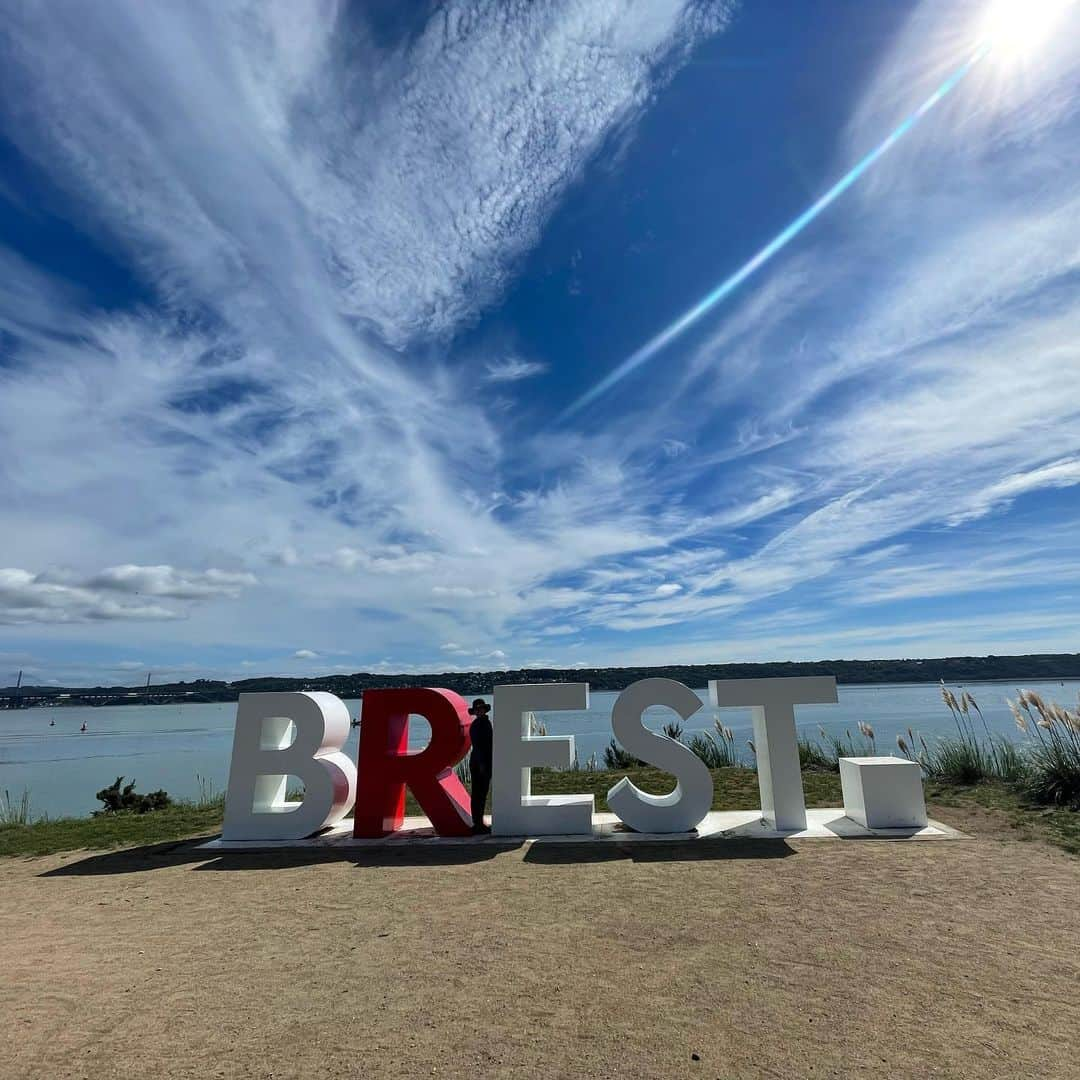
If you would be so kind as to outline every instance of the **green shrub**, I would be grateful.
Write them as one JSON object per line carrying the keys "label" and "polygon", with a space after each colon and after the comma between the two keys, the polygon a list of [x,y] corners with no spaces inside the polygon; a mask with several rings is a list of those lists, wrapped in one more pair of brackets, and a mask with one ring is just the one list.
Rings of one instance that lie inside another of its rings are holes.
{"label": "green shrub", "polygon": [[134,793],[135,781],[121,788],[124,777],[120,776],[112,784],[96,793],[95,797],[104,804],[104,809],[94,812],[94,816],[123,812],[145,813],[162,809],[170,805],[171,800],[163,789],[146,794],[138,794]]}
{"label": "green shrub", "polygon": [[[720,767],[731,764],[738,764],[737,759],[723,757],[725,751],[716,744],[712,736],[696,735],[686,744],[711,767]],[[618,744],[613,737],[603,752],[604,767],[608,770],[622,770],[645,767],[647,763],[631,754]],[[664,723],[662,730],[663,735],[676,741],[681,741],[684,731],[682,724],[676,721]],[[594,759],[590,758],[593,770],[598,766]],[[721,725],[717,722],[717,732],[722,731]],[[716,759],[719,763],[715,765],[709,763]]]}
{"label": "green shrub", "polygon": [[622,770],[640,767],[646,764],[624,749],[612,738],[603,752],[604,767],[608,770]]}

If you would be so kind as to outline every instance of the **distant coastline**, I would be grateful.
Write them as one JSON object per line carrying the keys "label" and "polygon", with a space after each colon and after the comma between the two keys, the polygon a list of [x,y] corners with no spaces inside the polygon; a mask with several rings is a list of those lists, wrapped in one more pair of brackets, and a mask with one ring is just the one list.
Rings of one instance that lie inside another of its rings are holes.
{"label": "distant coastline", "polygon": [[531,683],[568,680],[588,682],[595,692],[617,691],[644,677],[670,677],[693,687],[704,687],[710,679],[754,678],[834,674],[841,685],[947,683],[1042,681],[1080,678],[1080,653],[909,659],[840,660],[586,668],[542,668],[414,674],[359,673],[301,678],[267,677],[228,682],[202,679],[147,686],[58,687],[29,685],[0,688],[0,709],[97,705],[132,705],[230,702],[247,692],[325,690],[345,699],[359,698],[365,689],[395,686],[440,686],[465,695],[489,693],[495,683]]}

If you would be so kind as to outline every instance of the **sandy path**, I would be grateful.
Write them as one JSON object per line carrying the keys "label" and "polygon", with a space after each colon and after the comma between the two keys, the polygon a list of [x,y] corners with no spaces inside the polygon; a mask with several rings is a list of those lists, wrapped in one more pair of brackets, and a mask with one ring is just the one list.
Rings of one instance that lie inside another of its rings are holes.
{"label": "sandy path", "polygon": [[266,856],[209,859],[170,844],[155,854],[74,855],[0,862],[3,904],[0,920],[0,1075],[21,1077],[568,1076],[611,1077],[1080,1077],[1080,861],[1034,844],[984,838],[963,843],[812,842],[741,847],[542,848],[503,851],[437,866],[428,853],[402,854],[389,864],[311,863]]}

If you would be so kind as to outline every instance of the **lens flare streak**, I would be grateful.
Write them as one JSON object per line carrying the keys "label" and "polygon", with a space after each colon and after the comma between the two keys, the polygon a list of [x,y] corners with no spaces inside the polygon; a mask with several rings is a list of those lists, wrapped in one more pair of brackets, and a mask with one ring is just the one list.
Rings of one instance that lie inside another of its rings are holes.
{"label": "lens flare streak", "polygon": [[898,125],[879,145],[868,153],[822,196],[792,221],[763,248],[686,312],[632,354],[589,390],[564,410],[558,419],[565,420],[590,404],[656,355],[729,295],[800,233],[820,214],[845,192],[963,80],[990,51],[990,43],[985,43],[951,75],[913,112]]}

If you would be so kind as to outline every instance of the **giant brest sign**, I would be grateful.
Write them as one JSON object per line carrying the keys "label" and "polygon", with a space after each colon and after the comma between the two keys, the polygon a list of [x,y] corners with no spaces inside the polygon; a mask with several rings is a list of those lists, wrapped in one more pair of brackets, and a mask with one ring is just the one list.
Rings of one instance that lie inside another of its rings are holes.
{"label": "giant brest sign", "polygon": [[[342,750],[350,728],[349,712],[337,696],[322,692],[244,694],[238,705],[222,837],[229,841],[277,841],[307,838],[353,813],[353,836],[367,838],[386,836],[403,826],[406,791],[411,791],[440,836],[466,836],[473,830],[468,794],[453,768],[469,752],[471,718],[460,694],[437,688],[371,689],[364,694],[358,758],[355,764]],[[588,709],[589,689],[586,682],[496,685],[493,711],[492,832],[502,836],[581,835],[593,832],[594,797],[590,794],[540,795],[531,791],[533,767],[568,768],[574,760],[574,737],[531,735],[528,714]],[[633,755],[673,776],[673,790],[661,796],[643,792],[625,776],[606,793],[609,807],[630,829],[652,833],[691,832],[710,811],[713,779],[704,764],[686,745],[645,727],[642,714],[651,706],[667,706],[687,722],[703,705],[698,696],[681,682],[651,677],[632,684],[615,701],[611,720],[614,736]],[[717,680],[709,683],[711,704],[751,709],[763,819],[777,830],[804,830],[806,818],[794,714],[795,705],[837,702],[834,677]],[[431,741],[421,752],[408,752],[409,716],[422,716],[431,727]],[[295,777],[305,786],[302,803],[286,801],[289,778]]]}

